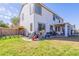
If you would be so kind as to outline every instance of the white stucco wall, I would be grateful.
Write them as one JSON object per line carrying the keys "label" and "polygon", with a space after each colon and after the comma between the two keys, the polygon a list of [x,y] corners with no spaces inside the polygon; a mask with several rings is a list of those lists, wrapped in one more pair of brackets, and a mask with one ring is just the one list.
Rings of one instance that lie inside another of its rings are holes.
{"label": "white stucco wall", "polygon": [[[53,15],[55,15],[43,7],[42,8],[42,15],[39,15],[35,13],[35,19],[34,17],[35,23],[34,21],[35,25],[35,31],[38,31],[38,23],[44,23],[46,26],[46,32],[49,32],[50,30],[50,25],[57,24],[59,24],[59,19],[55,19],[57,20],[53,21]],[[60,21],[61,25],[63,22],[61,18]]]}
{"label": "white stucco wall", "polygon": [[71,35],[72,25],[67,23],[65,25],[65,36],[71,36],[72,34]]}
{"label": "white stucco wall", "polygon": [[[34,18],[34,14],[31,14],[30,9],[31,8],[35,7],[32,5],[34,4],[28,4],[24,5],[24,7],[22,9],[20,16],[20,26],[23,26],[26,30],[26,32],[30,32],[30,33],[34,31]],[[32,24],[33,27],[33,31],[30,31],[30,23],[32,23],[33,25]],[[22,18],[22,14],[24,14],[24,21]],[[31,7],[30,8],[30,6],[31,6]]]}
{"label": "white stucco wall", "polygon": [[38,31],[38,23],[44,23],[46,28],[46,32],[49,32],[50,30],[50,25],[54,24],[53,23],[53,14],[43,7],[42,8],[42,15],[39,15],[35,13],[35,19],[34,17],[35,23],[35,31]]}

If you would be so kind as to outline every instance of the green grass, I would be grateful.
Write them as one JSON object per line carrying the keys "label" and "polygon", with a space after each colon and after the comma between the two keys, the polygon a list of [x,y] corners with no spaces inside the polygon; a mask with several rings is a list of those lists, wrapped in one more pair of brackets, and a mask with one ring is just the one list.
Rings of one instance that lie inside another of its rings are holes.
{"label": "green grass", "polygon": [[79,56],[79,42],[68,41],[60,40],[47,40],[33,41],[26,41],[22,40],[22,37],[18,36],[20,37],[16,36],[12,36],[10,37],[4,38],[6,37],[0,38],[0,55],[3,56]]}

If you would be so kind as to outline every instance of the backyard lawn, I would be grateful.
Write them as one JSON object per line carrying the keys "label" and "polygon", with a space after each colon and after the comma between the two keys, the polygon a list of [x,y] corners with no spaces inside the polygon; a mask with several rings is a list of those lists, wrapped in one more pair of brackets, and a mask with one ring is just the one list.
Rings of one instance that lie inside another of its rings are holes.
{"label": "backyard lawn", "polygon": [[53,39],[55,40],[51,39],[53,40],[47,40],[33,41],[25,41],[21,38],[23,37],[14,36],[16,37],[12,36],[14,37],[8,38],[9,37],[5,38],[6,37],[0,38],[0,55],[3,56],[66,56],[64,55],[71,56],[69,55],[73,56],[71,55],[77,56],[78,55],[79,57],[79,42],[73,41],[58,40]]}

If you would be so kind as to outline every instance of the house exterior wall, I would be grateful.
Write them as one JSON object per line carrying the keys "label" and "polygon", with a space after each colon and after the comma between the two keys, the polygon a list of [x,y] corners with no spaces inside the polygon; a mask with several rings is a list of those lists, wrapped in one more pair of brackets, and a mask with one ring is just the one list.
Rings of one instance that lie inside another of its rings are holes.
{"label": "house exterior wall", "polygon": [[72,25],[72,34],[75,34],[75,25]]}
{"label": "house exterior wall", "polygon": [[[25,30],[26,28],[26,33],[29,33],[38,32],[38,23],[42,23],[45,24],[45,33],[50,31],[50,25],[57,24],[59,24],[59,20],[60,20],[60,23],[63,23],[62,19],[58,16],[55,14],[56,16],[60,18],[60,19],[55,19],[55,21],[53,21],[54,13],[51,12],[47,10],[47,9],[40,5],[42,8],[42,14],[40,15],[34,12],[34,9],[35,5],[33,4],[26,4],[22,9],[21,13],[20,14],[20,26],[24,26]],[[34,30],[30,31],[30,23],[32,23],[33,27],[31,28]],[[52,28],[55,30],[55,27]]]}
{"label": "house exterior wall", "polygon": [[68,24],[70,23],[65,23],[65,35],[66,37],[69,36],[73,35],[75,30],[75,29],[74,25]]}
{"label": "house exterior wall", "polygon": [[[60,23],[63,23],[63,21],[60,17],[55,14],[56,16],[60,18],[60,19],[55,19],[55,21],[53,21],[54,13],[53,13],[49,11],[45,8],[41,6],[42,8],[42,14],[40,15],[36,13],[35,14],[35,18],[34,16],[35,23],[34,21],[35,25],[35,31],[38,31],[38,23],[42,23],[45,24],[46,28],[46,32],[49,32],[50,30],[50,25],[57,24],[59,24],[59,20],[60,20]],[[53,28],[54,30],[54,27]]]}
{"label": "house exterior wall", "polygon": [[42,15],[40,15],[35,13],[35,19],[34,17],[35,23],[35,31],[38,31],[38,23],[42,23],[45,24],[46,32],[49,32],[50,30],[50,25],[54,24],[53,23],[53,14],[45,9],[46,8],[42,7]]}
{"label": "house exterior wall", "polygon": [[69,30],[68,28],[69,32],[68,34],[69,34],[70,37],[72,35],[71,31],[72,33],[72,25],[69,24]]}
{"label": "house exterior wall", "polygon": [[[23,26],[26,30],[27,35],[29,31],[29,33],[32,33],[34,30],[34,14],[31,14],[30,10],[32,10],[30,9],[34,7],[33,4],[27,4],[25,5],[24,5],[20,14],[20,26]],[[30,31],[30,25],[32,22],[32,31]]]}
{"label": "house exterior wall", "polygon": [[[34,8],[35,8],[35,4],[32,4],[32,3],[31,4],[27,4],[23,6],[21,13],[20,13],[20,26],[23,26],[26,29],[26,33],[33,33],[33,32],[38,32],[38,25],[40,22],[41,24],[45,24],[45,33],[50,31],[50,25],[54,25],[54,24],[64,24],[64,22],[62,18],[52,12],[51,12],[46,8],[41,5],[39,6],[42,8],[42,14],[40,15],[40,14],[35,13],[35,9]],[[65,36],[71,35],[71,30],[72,29],[71,26],[69,24],[65,24],[65,26],[64,26]],[[53,20],[54,15],[55,15],[60,18],[59,19],[55,19],[55,21]],[[30,31],[30,25],[32,23],[32,31]],[[53,30],[55,30],[55,27],[53,26]],[[62,32],[62,27],[61,27],[61,31],[60,32]],[[70,27],[68,28],[68,26]],[[60,23],[59,20],[60,20]],[[68,30],[68,29],[70,29]]]}

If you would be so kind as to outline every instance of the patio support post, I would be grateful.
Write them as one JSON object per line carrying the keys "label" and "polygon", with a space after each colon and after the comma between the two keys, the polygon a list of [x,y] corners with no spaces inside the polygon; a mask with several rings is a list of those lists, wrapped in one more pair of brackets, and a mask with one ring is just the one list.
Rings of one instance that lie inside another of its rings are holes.
{"label": "patio support post", "polygon": [[68,24],[65,24],[65,37],[68,37]]}
{"label": "patio support post", "polygon": [[53,24],[53,29],[55,32],[55,26]]}
{"label": "patio support post", "polygon": [[61,26],[60,29],[61,34],[63,31]]}

